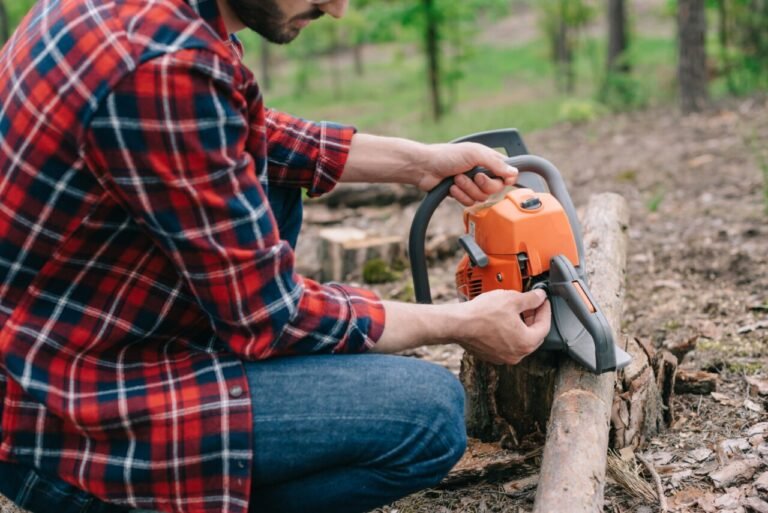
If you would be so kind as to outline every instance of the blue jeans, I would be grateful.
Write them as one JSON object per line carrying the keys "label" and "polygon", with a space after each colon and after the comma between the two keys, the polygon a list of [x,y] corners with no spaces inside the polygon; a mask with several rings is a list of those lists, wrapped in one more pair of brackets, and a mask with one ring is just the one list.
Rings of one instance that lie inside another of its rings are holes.
{"label": "blue jeans", "polygon": [[[454,376],[439,366],[411,358],[373,354],[299,356],[244,363],[253,405],[254,425],[254,462],[251,513],[364,512],[439,482],[462,455],[466,444],[463,389]],[[0,462],[0,493],[34,513],[123,513],[130,510],[103,502],[53,476],[47,475],[38,470]],[[272,189],[270,195],[283,239],[295,244],[301,224],[301,200],[298,189]]]}

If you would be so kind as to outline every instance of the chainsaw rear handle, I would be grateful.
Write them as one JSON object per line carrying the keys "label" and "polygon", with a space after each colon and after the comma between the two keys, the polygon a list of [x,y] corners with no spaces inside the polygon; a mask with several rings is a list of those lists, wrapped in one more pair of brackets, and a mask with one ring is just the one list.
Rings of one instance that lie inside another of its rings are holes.
{"label": "chainsaw rear handle", "polygon": [[[454,183],[454,178],[450,177],[445,179],[429,192],[418,208],[412,223],[409,239],[409,254],[414,285],[415,298],[418,302],[428,304],[432,302],[425,252],[426,231],[433,214],[442,201],[449,195],[449,189]],[[581,278],[586,282],[586,274],[584,270],[584,257],[581,231],[575,208],[568,193],[564,182],[560,173],[552,163],[540,157],[532,155],[520,155],[504,159],[507,164],[518,169],[520,173],[529,172],[541,176],[545,181],[551,193],[561,204],[565,211],[575,238],[578,251],[579,265],[576,267]],[[472,179],[478,172],[494,177],[490,171],[481,167],[476,167],[464,174]]]}
{"label": "chainsaw rear handle", "polygon": [[[617,365],[616,350],[612,330],[603,312],[599,309],[586,284],[567,258],[561,254],[551,258],[550,266],[549,295],[562,298],[585,331],[573,335],[581,329],[566,325],[570,322],[560,319],[555,319],[555,323],[561,331],[560,335],[568,334],[570,339],[566,349],[569,355],[598,374],[616,369]],[[621,362],[628,362],[626,355],[622,355]],[[581,346],[587,349],[583,351],[573,350]]]}

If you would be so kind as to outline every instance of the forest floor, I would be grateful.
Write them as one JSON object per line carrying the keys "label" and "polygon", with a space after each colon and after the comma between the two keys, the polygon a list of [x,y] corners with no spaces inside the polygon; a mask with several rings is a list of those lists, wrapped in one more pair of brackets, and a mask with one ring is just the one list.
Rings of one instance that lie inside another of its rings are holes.
{"label": "forest floor", "polygon": [[[683,357],[679,367],[688,370],[705,370],[718,375],[715,393],[674,395],[672,401],[673,421],[665,432],[650,439],[637,450],[649,459],[660,476],[669,511],[689,512],[731,511],[735,512],[768,511],[768,492],[768,396],[768,386],[768,139],[768,100],[762,97],[725,102],[703,114],[683,117],[668,108],[614,116],[578,126],[562,125],[524,136],[530,151],[548,158],[561,168],[577,208],[592,194],[611,190],[625,196],[631,211],[627,278],[622,331],[627,336],[650,340],[657,348],[692,347]],[[539,461],[534,458],[492,481],[457,488],[428,490],[376,511],[384,513],[530,511]],[[304,232],[299,244],[299,265],[307,274],[318,271],[313,246],[318,231],[331,223],[358,227],[377,235],[400,235],[405,238],[416,205],[329,209],[325,204],[308,203]],[[609,478],[606,490],[606,512],[660,511],[659,500],[639,499],[631,488],[622,487]],[[448,250],[448,257],[431,264],[432,290],[438,301],[454,301],[453,274],[459,255]],[[461,230],[460,206],[446,202],[435,216],[429,231],[432,239],[454,240]],[[458,372],[461,350],[454,346],[442,346],[415,353]],[[411,299],[410,276],[406,270],[396,282],[374,287],[386,298]],[[651,476],[638,468],[636,473],[652,485]]]}

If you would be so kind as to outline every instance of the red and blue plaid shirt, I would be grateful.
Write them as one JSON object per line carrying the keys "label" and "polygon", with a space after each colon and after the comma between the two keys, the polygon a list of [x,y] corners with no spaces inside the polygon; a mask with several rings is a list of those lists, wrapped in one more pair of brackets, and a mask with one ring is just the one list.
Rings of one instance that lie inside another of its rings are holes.
{"label": "red and blue plaid shirt", "polygon": [[253,75],[241,64],[239,44],[228,36],[213,0],[39,0],[0,55],[0,458],[56,472],[63,479],[105,500],[136,507],[177,512],[246,513],[250,501],[252,414],[242,361],[299,353],[361,352],[373,345],[383,330],[383,308],[374,293],[339,285],[322,285],[295,274],[292,248],[281,239],[264,192],[273,183],[307,188],[314,196],[332,189],[345,165],[353,129],[327,123],[312,123],[265,109]]}

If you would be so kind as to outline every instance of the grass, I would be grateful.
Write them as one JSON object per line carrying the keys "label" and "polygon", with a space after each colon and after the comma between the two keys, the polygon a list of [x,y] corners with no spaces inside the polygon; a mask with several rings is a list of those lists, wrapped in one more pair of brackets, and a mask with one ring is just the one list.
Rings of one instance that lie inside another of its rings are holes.
{"label": "grass", "polygon": [[[563,103],[576,100],[592,101],[600,85],[604,49],[601,41],[592,40],[583,45],[576,62],[577,89],[573,95],[559,94],[554,85],[553,72],[546,53],[546,45],[537,40],[518,47],[477,46],[464,66],[464,77],[450,90],[444,90],[449,111],[439,124],[430,120],[423,57],[415,48],[411,52],[393,45],[368,49],[365,75],[357,76],[353,71],[351,57],[310,59],[297,63],[295,59],[286,60],[272,71],[274,84],[281,84],[264,93],[267,105],[311,119],[324,119],[350,123],[366,132],[407,137],[428,142],[445,141],[474,132],[515,126],[525,133],[547,127],[561,120]],[[634,40],[633,57],[636,77],[651,103],[665,103],[673,98],[675,44],[672,40],[644,38]],[[295,87],[299,76],[304,78],[304,87]],[[250,62],[252,69],[258,69],[255,56]]]}

